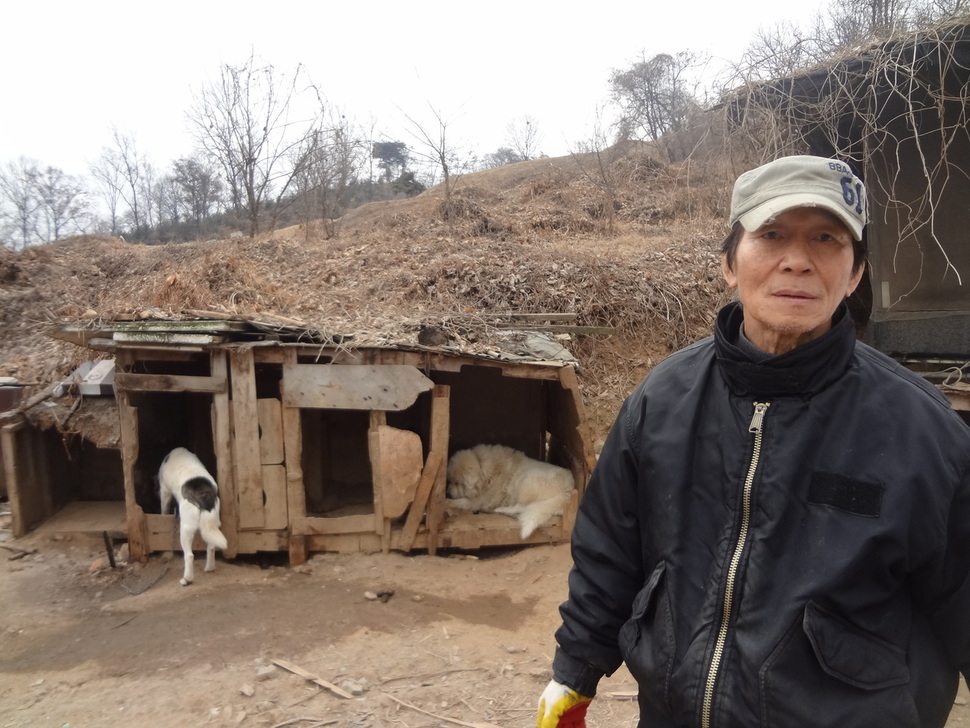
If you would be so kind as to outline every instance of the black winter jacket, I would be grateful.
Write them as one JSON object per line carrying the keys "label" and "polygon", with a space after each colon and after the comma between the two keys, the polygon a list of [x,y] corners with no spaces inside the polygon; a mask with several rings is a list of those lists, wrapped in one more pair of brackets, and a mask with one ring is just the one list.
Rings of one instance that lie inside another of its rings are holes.
{"label": "black winter jacket", "polygon": [[937,390],[889,358],[856,341],[854,327],[843,305],[826,335],[783,355],[754,364],[733,343],[743,315],[738,303],[721,310],[714,336],[676,353],[657,366],[622,406],[583,498],[572,537],[573,564],[553,668],[556,679],[586,695],[594,695],[598,680],[625,662],[639,684],[641,724],[645,728],[704,726],[727,728],[830,726],[834,728],[943,726],[953,702],[960,670],[966,675],[970,661],[970,431]]}

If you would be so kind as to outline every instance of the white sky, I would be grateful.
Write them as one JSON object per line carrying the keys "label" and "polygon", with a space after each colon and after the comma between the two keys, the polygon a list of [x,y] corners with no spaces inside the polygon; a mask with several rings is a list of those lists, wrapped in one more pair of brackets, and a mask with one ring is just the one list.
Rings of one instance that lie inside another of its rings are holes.
{"label": "white sky", "polygon": [[170,0],[162,4],[109,0],[13,2],[3,12],[4,37],[0,45],[0,165],[22,156],[76,175],[87,175],[88,167],[111,142],[111,127],[135,137],[137,148],[165,172],[170,162],[193,151],[184,118],[201,86],[217,77],[222,64],[240,65],[253,53],[289,77],[301,63],[331,103],[352,119],[385,132],[384,137],[414,145],[405,113],[432,131],[437,127],[429,107],[437,108],[447,123],[450,143],[483,155],[506,144],[508,123],[528,115],[536,121],[544,154],[561,156],[589,137],[599,109],[606,103],[611,70],[627,68],[642,54],[689,52],[708,53],[715,59],[737,60],[757,29],[787,19],[800,24],[818,12],[818,0],[795,4],[774,0],[696,0],[688,2],[505,0],[466,2],[431,0],[236,0]]}

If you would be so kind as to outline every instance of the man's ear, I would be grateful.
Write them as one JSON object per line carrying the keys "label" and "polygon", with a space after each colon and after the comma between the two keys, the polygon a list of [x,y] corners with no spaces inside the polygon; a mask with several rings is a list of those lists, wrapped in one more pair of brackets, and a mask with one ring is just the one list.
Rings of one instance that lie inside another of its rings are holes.
{"label": "man's ear", "polygon": [[733,289],[737,287],[737,276],[730,267],[726,254],[721,254],[721,266],[722,274],[729,288]]}
{"label": "man's ear", "polygon": [[865,264],[863,261],[857,270],[853,272],[848,284],[845,296],[847,298],[852,295],[858,286],[865,272]]}

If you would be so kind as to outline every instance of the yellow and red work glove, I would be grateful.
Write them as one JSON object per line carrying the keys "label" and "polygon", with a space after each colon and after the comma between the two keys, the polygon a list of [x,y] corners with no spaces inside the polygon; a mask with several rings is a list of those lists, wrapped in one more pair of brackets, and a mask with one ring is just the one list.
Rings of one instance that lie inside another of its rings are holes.
{"label": "yellow and red work glove", "polygon": [[586,728],[585,718],[587,709],[592,699],[581,695],[577,692],[553,680],[548,685],[540,697],[538,711],[537,728]]}

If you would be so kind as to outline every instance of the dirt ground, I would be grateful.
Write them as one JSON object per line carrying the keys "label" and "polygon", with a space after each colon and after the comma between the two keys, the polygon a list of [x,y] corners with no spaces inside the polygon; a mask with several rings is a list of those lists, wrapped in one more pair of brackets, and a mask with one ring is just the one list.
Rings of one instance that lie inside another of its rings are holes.
{"label": "dirt ground", "polygon": [[[541,546],[470,555],[317,554],[304,566],[288,568],[279,559],[218,561],[215,573],[203,573],[199,563],[194,585],[180,587],[181,557],[154,556],[147,564],[110,569],[101,541],[79,535],[52,537],[33,536],[5,543],[0,557],[0,726],[174,728],[188,726],[398,726],[410,728],[488,723],[504,727],[534,725],[535,702],[549,678],[558,606],[565,593],[569,545]],[[625,669],[605,683],[589,726],[634,726],[633,683]],[[349,700],[273,664],[275,659],[291,663],[353,695]]]}
{"label": "dirt ground", "polygon": [[[218,562],[215,573],[203,573],[198,563],[194,585],[180,587],[181,557],[154,556],[145,564],[109,566],[103,541],[85,535],[34,535],[1,544],[0,557],[0,726],[50,728],[227,726],[308,728],[313,726],[431,728],[461,726],[509,728],[534,725],[536,700],[549,678],[558,606],[565,595],[569,545],[537,546],[467,554],[317,554],[305,565],[292,568],[269,556]],[[636,726],[635,685],[625,667],[604,681],[588,716],[589,728]],[[966,688],[962,688],[947,728],[970,725]],[[278,660],[297,667],[350,694],[346,698],[273,663]]]}

